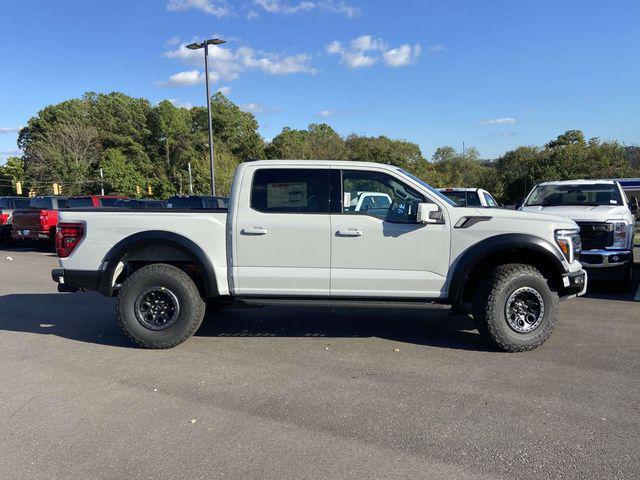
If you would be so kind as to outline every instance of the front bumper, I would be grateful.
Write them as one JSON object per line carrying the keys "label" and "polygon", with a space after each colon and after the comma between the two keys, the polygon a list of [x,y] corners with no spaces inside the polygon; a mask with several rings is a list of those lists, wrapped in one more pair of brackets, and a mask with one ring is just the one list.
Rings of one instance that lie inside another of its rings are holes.
{"label": "front bumper", "polygon": [[579,261],[585,268],[592,269],[613,268],[623,266],[633,261],[633,252],[630,250],[586,250],[581,252]]}
{"label": "front bumper", "polygon": [[565,299],[584,295],[587,290],[588,276],[586,270],[581,270],[569,273],[563,276],[562,281],[563,284],[560,293],[561,298]]}

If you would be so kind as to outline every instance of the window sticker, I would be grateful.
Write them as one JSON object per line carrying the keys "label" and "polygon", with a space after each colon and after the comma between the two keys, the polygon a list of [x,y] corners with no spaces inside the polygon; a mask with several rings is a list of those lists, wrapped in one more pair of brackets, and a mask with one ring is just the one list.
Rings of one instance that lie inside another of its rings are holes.
{"label": "window sticker", "polygon": [[308,185],[307,182],[289,182],[285,183],[267,183],[267,208],[273,208],[302,207],[307,207],[307,189]]}
{"label": "window sticker", "polygon": [[349,192],[344,192],[344,196],[343,205],[345,208],[349,207],[351,203],[351,193]]}

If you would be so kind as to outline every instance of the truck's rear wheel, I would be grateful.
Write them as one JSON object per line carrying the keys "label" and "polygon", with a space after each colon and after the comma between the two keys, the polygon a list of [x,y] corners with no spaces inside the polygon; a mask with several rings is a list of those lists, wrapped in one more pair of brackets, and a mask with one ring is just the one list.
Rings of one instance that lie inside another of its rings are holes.
{"label": "truck's rear wheel", "polygon": [[171,348],[185,341],[195,333],[202,322],[205,312],[205,304],[196,285],[188,275],[177,267],[165,264],[154,264],[140,268],[128,277],[119,293],[117,307],[118,322],[128,336],[140,346],[154,349]]}
{"label": "truck's rear wheel", "polygon": [[488,344],[502,351],[514,352],[532,350],[544,343],[554,330],[558,320],[558,294],[551,289],[547,281],[537,269],[529,265],[521,264],[506,264],[496,268],[476,294],[473,309],[474,320],[480,334]]}

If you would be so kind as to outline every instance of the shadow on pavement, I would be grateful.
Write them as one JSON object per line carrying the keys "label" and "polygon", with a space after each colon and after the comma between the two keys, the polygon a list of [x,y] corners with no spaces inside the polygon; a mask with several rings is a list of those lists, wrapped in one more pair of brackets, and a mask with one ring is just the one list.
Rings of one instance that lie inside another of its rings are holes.
{"label": "shadow on pavement", "polygon": [[486,350],[469,316],[453,315],[447,307],[415,308],[316,307],[266,306],[251,308],[237,308],[231,307],[218,310],[210,309],[202,326],[196,335],[216,337],[314,337],[337,338],[363,338],[374,337],[415,344],[465,350]]}
{"label": "shadow on pavement", "polygon": [[[362,338],[375,337],[414,344],[466,350],[486,350],[469,316],[453,315],[446,307],[397,309],[375,308],[284,307],[276,306],[245,308],[232,307],[220,309],[209,309],[205,320],[196,335],[202,337],[295,337]],[[47,294],[14,294],[0,297],[0,330],[53,335],[82,342],[121,347],[135,347],[121,332],[115,318],[114,301],[94,293],[70,294],[51,293]]]}
{"label": "shadow on pavement", "polygon": [[635,299],[636,293],[640,287],[640,270],[636,267],[634,274],[634,281],[631,288],[623,288],[623,286],[615,281],[595,280],[589,280],[587,292],[585,296],[587,298],[633,302],[638,302]]}

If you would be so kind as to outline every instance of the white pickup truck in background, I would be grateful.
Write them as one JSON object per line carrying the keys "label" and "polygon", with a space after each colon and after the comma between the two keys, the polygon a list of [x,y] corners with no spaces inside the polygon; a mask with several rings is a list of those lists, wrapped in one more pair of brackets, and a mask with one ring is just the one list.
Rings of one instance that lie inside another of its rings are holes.
{"label": "white pickup truck in background", "polygon": [[[51,272],[61,291],[97,290],[108,296],[118,296],[117,317],[124,331],[139,345],[150,348],[169,348],[183,342],[197,330],[205,314],[205,299],[215,297],[242,301],[356,303],[442,302],[456,306],[471,305],[476,326],[486,341],[500,350],[517,351],[534,349],[548,339],[558,320],[558,299],[584,294],[588,278],[577,259],[580,248],[577,224],[566,218],[514,211],[460,207],[425,182],[394,166],[362,162],[273,160],[245,162],[236,171],[228,210],[66,210],[61,212],[56,245],[62,268]],[[374,208],[359,208],[359,198],[369,198]]]}
{"label": "white pickup truck in background", "polygon": [[537,212],[566,217],[575,221],[579,227],[582,245],[581,262],[593,278],[615,280],[622,289],[630,289],[633,284],[633,250],[635,215],[637,211],[637,198],[631,206],[623,190],[618,182],[611,180],[567,180],[569,181],[547,182],[535,186],[525,200],[521,210],[528,212]]}

